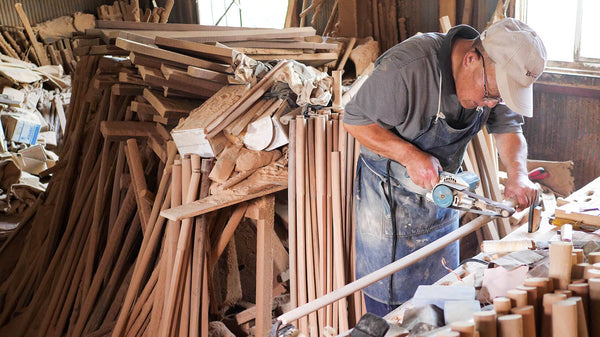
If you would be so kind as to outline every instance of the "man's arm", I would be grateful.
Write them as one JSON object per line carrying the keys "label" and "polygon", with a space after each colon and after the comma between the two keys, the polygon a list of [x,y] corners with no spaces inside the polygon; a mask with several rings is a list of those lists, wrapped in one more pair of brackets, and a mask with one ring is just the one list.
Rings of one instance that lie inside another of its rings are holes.
{"label": "man's arm", "polygon": [[538,191],[536,187],[529,179],[526,163],[527,157],[527,145],[524,136],[520,133],[504,133],[502,134],[494,134],[500,158],[506,168],[508,179],[505,187],[504,196],[506,200],[513,199],[517,200],[518,205],[517,210],[522,210],[530,206],[536,200]]}
{"label": "man's arm", "polygon": [[391,159],[405,166],[410,177],[414,183],[427,189],[432,189],[439,180],[439,173],[442,169],[438,159],[420,150],[419,148],[397,136],[391,131],[374,123],[366,125],[358,125],[344,124],[345,129],[359,141],[361,145],[378,154]]}

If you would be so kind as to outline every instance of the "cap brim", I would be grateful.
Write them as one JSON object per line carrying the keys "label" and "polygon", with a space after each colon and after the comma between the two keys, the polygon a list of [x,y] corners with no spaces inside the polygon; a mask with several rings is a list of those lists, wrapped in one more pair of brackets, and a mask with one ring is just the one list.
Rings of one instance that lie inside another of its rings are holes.
{"label": "cap brim", "polygon": [[500,66],[496,65],[496,81],[500,95],[507,106],[512,110],[526,117],[532,117],[533,113],[533,96],[532,85],[524,87],[517,82],[512,80],[507,76],[507,72]]}

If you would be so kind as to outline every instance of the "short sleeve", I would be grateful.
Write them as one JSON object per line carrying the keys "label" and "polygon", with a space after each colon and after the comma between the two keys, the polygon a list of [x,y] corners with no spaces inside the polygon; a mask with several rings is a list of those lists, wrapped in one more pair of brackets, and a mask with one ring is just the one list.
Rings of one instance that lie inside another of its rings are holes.
{"label": "short sleeve", "polygon": [[504,104],[500,103],[491,110],[490,115],[486,123],[487,128],[490,133],[495,133],[499,134],[506,133],[522,133],[522,126],[524,122],[523,116],[511,110]]}
{"label": "short sleeve", "polygon": [[389,58],[378,65],[353,98],[346,106],[343,119],[345,123],[353,125],[365,125],[375,123],[384,128],[389,129],[401,124],[405,120],[407,112],[407,90],[405,82],[400,70]]}

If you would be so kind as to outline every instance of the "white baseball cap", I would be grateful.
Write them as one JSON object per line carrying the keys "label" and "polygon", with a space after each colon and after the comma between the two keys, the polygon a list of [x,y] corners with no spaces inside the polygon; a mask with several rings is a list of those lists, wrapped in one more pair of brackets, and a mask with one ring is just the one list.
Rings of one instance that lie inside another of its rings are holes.
{"label": "white baseball cap", "polygon": [[510,109],[526,117],[532,117],[533,111],[533,98],[532,85],[544,70],[547,58],[546,50],[542,41],[538,34],[526,24],[514,18],[505,18],[494,23],[480,35],[481,41],[486,53],[495,64],[496,79],[500,95]]}

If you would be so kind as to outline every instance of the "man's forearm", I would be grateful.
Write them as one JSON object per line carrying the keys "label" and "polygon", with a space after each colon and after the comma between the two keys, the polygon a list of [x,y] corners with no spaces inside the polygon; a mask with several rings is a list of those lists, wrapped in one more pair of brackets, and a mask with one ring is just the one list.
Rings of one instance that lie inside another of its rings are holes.
{"label": "man's forearm", "polygon": [[504,134],[494,134],[500,159],[506,168],[507,174],[509,178],[513,176],[522,175],[527,175],[527,168],[526,164],[527,158],[527,144],[525,139],[521,133],[508,133]]}

